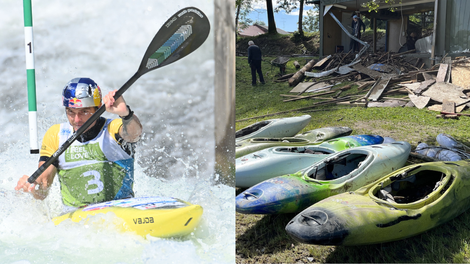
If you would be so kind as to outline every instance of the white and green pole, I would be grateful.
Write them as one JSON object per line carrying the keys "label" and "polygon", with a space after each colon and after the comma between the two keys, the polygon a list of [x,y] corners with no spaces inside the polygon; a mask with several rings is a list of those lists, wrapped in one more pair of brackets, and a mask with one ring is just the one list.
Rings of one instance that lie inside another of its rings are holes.
{"label": "white and green pole", "polygon": [[38,145],[37,132],[37,114],[36,93],[34,55],[33,35],[32,16],[32,9],[31,0],[23,0],[24,12],[24,22],[25,44],[26,66],[27,81],[28,97],[29,121],[30,147],[30,153],[35,154],[39,153]]}

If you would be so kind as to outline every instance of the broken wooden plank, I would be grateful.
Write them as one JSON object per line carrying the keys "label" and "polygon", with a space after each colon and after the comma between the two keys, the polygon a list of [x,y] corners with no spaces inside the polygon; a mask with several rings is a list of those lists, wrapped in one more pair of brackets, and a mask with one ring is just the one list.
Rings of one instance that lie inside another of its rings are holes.
{"label": "broken wooden plank", "polygon": [[431,98],[426,96],[419,96],[411,94],[408,95],[410,99],[413,103],[418,109],[423,109],[429,102]]}
{"label": "broken wooden plank", "polygon": [[451,101],[447,99],[444,99],[443,102],[442,106],[442,110],[441,112],[451,113],[451,114],[455,113],[455,102]]}
{"label": "broken wooden plank", "polygon": [[367,97],[369,100],[376,101],[380,98],[381,95],[388,85],[389,82],[391,78],[390,77],[388,78],[381,78],[371,89]]}
{"label": "broken wooden plank", "polygon": [[442,111],[440,113],[444,115],[448,115],[463,116],[470,116],[470,114],[456,113],[450,113]]}
{"label": "broken wooden plank", "polygon": [[402,107],[407,103],[400,100],[387,100],[383,102],[368,102],[367,107]]}
{"label": "broken wooden plank", "polygon": [[423,72],[422,74],[425,81],[431,80],[435,80],[435,78],[431,75],[429,73]]}
{"label": "broken wooden plank", "polygon": [[322,66],[324,63],[330,59],[332,55],[328,55],[328,56],[317,62],[313,67],[313,68],[317,68]]}
{"label": "broken wooden plank", "polygon": [[436,78],[436,82],[444,82],[446,78],[447,72],[449,65],[444,63],[442,64],[440,64],[438,74]]}
{"label": "broken wooden plank", "polygon": [[353,107],[366,107],[367,105],[367,103],[365,102],[353,102],[349,101],[347,102],[338,102],[335,104],[339,105],[343,105]]}
{"label": "broken wooden plank", "polygon": [[359,91],[367,87],[368,86],[369,86],[374,83],[376,82],[374,81],[369,81],[367,82],[366,82],[360,85],[357,89]]}
{"label": "broken wooden plank", "polygon": [[[442,110],[442,105],[440,104],[437,104],[430,106],[426,109],[433,111],[441,112]],[[460,113],[466,106],[464,105],[462,106],[456,107],[455,113]]]}
{"label": "broken wooden plank", "polygon": [[293,89],[289,92],[297,93],[297,95],[300,95],[306,92],[318,92],[322,90],[326,90],[332,87],[334,85],[323,82],[318,83],[312,82],[304,82],[300,83]]}
{"label": "broken wooden plank", "polygon": [[432,100],[442,103],[444,99],[447,99],[453,101],[457,104],[460,104],[468,100],[466,96],[463,92],[463,88],[450,83],[437,82],[432,85],[425,91],[422,94],[422,95],[431,97]]}
{"label": "broken wooden plank", "polygon": [[445,63],[448,64],[448,67],[446,76],[444,82],[449,83],[451,78],[452,61],[452,58],[450,57],[446,57],[445,59]]}
{"label": "broken wooden plank", "polygon": [[313,98],[323,95],[332,94],[336,92],[337,91],[327,91],[329,92],[318,93],[313,95],[305,96],[296,96],[296,98],[283,100],[283,102],[298,101],[296,100],[307,99]]}
{"label": "broken wooden plank", "polygon": [[415,90],[414,89],[414,93],[418,95],[422,94],[422,92],[423,92],[430,86],[436,82],[436,80],[432,79],[430,80],[428,80],[421,83],[419,87]]}

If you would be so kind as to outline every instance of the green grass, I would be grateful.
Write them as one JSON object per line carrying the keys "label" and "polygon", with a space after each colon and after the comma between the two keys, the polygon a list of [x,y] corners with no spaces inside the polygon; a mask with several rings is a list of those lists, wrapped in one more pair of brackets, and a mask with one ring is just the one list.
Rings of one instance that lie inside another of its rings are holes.
{"label": "green grass", "polygon": [[[302,100],[284,103],[281,94],[289,94],[290,89],[287,82],[275,83],[280,68],[272,67],[269,62],[275,57],[265,57],[262,66],[266,81],[266,85],[251,86],[251,73],[245,56],[236,58],[236,120],[251,118],[247,121],[236,121],[236,131],[258,121],[276,118],[308,114],[312,115],[312,120],[302,132],[328,126],[347,126],[353,129],[353,134],[375,134],[409,142],[414,149],[419,142],[425,142],[431,145],[436,145],[436,136],[440,133],[447,133],[463,143],[469,145],[468,135],[470,117],[460,117],[460,120],[436,118],[437,112],[421,109],[405,107],[401,108],[368,108],[328,105],[312,108],[307,111],[292,111],[299,108],[311,107],[315,100]],[[351,247],[316,246],[297,243],[288,236],[284,230],[285,226],[295,215],[250,215],[236,214],[236,258],[237,263],[271,263],[352,262],[356,263],[363,262],[390,263],[403,262],[436,263],[448,262],[461,263],[470,262],[470,212],[465,212],[454,220],[420,235],[400,241],[375,245]],[[297,72],[292,63],[297,59],[302,66],[311,58],[292,58],[287,65],[287,73]],[[351,89],[340,96],[357,93],[357,86],[353,85]],[[284,114],[252,118],[287,111],[291,111]],[[237,189],[237,194],[242,190]]]}

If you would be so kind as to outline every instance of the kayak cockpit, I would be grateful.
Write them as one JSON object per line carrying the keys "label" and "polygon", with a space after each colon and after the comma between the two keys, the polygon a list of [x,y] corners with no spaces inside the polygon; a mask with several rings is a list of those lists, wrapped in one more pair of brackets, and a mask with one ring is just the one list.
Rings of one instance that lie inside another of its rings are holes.
{"label": "kayak cockpit", "polygon": [[376,200],[383,201],[393,204],[396,208],[405,207],[411,210],[411,207],[416,208],[429,204],[440,198],[452,184],[454,180],[454,176],[448,172],[432,169],[419,168],[410,172],[405,172],[400,175],[391,177],[374,188],[371,189],[371,197]]}
{"label": "kayak cockpit", "polygon": [[307,172],[306,176],[306,180],[332,180],[344,177],[344,176],[353,174],[353,172],[359,168],[368,157],[369,155],[361,153],[349,153],[349,152],[342,155],[336,156],[332,158],[327,158],[322,162]]}
{"label": "kayak cockpit", "polygon": [[315,146],[300,146],[298,147],[280,147],[275,149],[274,152],[289,153],[312,154],[331,154],[335,151],[325,148],[323,148]]}
{"label": "kayak cockpit", "polygon": [[273,122],[270,120],[266,120],[268,121],[261,121],[259,122],[244,128],[236,132],[236,138],[239,138],[250,134],[256,131],[257,131],[271,123]]}

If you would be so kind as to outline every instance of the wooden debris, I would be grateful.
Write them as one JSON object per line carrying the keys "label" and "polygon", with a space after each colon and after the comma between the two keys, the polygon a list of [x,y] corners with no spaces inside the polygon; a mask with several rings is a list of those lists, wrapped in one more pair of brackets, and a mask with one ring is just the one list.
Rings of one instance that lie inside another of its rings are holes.
{"label": "wooden debris", "polygon": [[447,99],[444,99],[443,102],[442,106],[442,110],[441,113],[446,112],[444,113],[450,114],[454,114],[455,112],[455,102],[451,101]]}
{"label": "wooden debris", "polygon": [[436,82],[436,80],[432,79],[430,80],[428,80],[421,83],[419,87],[413,92],[417,95],[423,94],[421,93],[424,92],[427,88],[428,90],[428,87]]}
{"label": "wooden debris", "polygon": [[300,67],[300,65],[298,61],[294,61],[293,64],[296,69],[299,69]]}
{"label": "wooden debris", "polygon": [[440,64],[438,74],[436,78],[436,82],[444,82],[446,78],[447,73],[449,65],[447,64]]}
{"label": "wooden debris", "polygon": [[388,85],[388,82],[389,84],[391,78],[381,78],[372,88],[369,92],[368,96],[367,97],[368,99],[373,101],[377,101],[381,95]]}
{"label": "wooden debris", "polygon": [[432,100],[442,103],[444,99],[447,99],[453,101],[457,104],[467,101],[466,96],[463,92],[464,89],[451,83],[437,82],[431,86],[421,94],[425,96],[431,97]]}
{"label": "wooden debris", "polygon": [[431,98],[426,96],[418,96],[413,94],[409,94],[409,98],[418,109],[423,109],[429,102]]}
{"label": "wooden debris", "polygon": [[317,62],[313,67],[313,68],[317,68],[322,67],[323,64],[331,58],[331,55],[328,55],[328,56]]}
{"label": "wooden debris", "polygon": [[374,83],[376,82],[374,81],[369,81],[367,82],[366,82],[360,85],[357,89],[359,91],[360,91],[369,86],[373,84]]}
{"label": "wooden debris", "polygon": [[300,95],[305,92],[308,92],[309,90],[313,90],[321,88],[325,88],[326,89],[333,86],[325,82],[318,82],[320,83],[314,82],[302,82],[298,84],[289,92],[294,93],[298,93],[298,95]]}
{"label": "wooden debris", "polygon": [[400,100],[387,100],[383,102],[368,102],[367,107],[402,107],[407,103]]}
{"label": "wooden debris", "polygon": [[346,102],[338,102],[335,104],[340,105],[344,105],[354,107],[367,107],[367,103],[365,102],[355,102],[350,101]]}
{"label": "wooden debris", "polygon": [[305,76],[304,73],[311,70],[315,62],[315,60],[313,59],[307,63],[303,68],[295,73],[289,80],[289,86],[294,86],[298,84]]}

